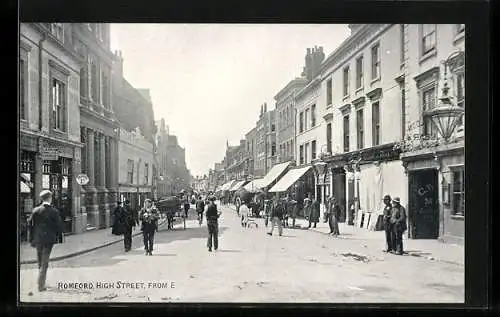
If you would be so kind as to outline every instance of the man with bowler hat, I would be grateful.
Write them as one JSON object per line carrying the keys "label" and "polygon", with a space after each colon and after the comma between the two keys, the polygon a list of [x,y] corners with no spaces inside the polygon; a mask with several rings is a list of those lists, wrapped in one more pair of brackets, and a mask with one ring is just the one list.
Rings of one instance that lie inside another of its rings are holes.
{"label": "man with bowler hat", "polygon": [[46,276],[51,252],[54,244],[58,242],[58,237],[63,233],[63,223],[59,211],[52,206],[52,193],[48,190],[43,190],[40,194],[42,204],[35,208],[33,210],[29,221],[32,227],[32,234],[30,237],[30,242],[31,246],[35,247],[37,252],[37,258],[39,271],[38,282],[38,289],[40,292],[45,291]]}
{"label": "man with bowler hat", "polygon": [[403,254],[403,233],[407,230],[406,221],[406,212],[405,207],[401,206],[399,197],[395,197],[392,201],[392,208],[391,219],[390,221],[393,227],[393,248],[395,248],[396,254],[401,255]]}
{"label": "man with bowler hat", "polygon": [[395,250],[393,246],[393,230],[391,222],[392,208],[390,195],[385,195],[383,199],[384,204],[383,217],[383,221],[385,233],[386,238],[387,248],[385,252],[392,252]]}
{"label": "man with bowler hat", "polygon": [[132,242],[132,232],[135,226],[139,224],[137,212],[130,207],[130,200],[125,200],[125,206],[121,208],[121,217],[120,217],[123,228],[124,236],[124,246],[125,252],[129,252],[131,250]]}

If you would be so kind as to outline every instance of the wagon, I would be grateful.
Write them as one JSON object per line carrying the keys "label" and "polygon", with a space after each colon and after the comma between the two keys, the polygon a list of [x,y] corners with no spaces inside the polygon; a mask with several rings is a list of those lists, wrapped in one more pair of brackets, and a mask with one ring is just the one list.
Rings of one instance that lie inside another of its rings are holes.
{"label": "wagon", "polygon": [[170,196],[159,200],[156,205],[158,209],[161,213],[166,215],[168,223],[168,229],[173,229],[173,225],[177,220],[183,223],[183,229],[186,229],[186,218],[184,213],[181,209],[182,206],[181,201],[178,197],[174,196]]}

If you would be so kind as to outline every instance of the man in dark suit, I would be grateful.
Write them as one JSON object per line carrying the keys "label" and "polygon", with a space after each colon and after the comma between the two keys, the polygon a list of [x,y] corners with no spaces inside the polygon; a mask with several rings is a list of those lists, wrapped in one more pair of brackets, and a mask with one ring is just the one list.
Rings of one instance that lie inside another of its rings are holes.
{"label": "man in dark suit", "polygon": [[135,226],[139,224],[137,212],[130,207],[130,200],[125,200],[125,206],[121,208],[121,215],[120,217],[123,228],[124,236],[124,246],[125,252],[131,251],[132,241],[132,232]]}
{"label": "man in dark suit", "polygon": [[215,203],[215,197],[213,196],[209,198],[210,202],[207,208],[206,214],[208,233],[208,238],[207,243],[208,251],[211,252],[212,250],[212,241],[213,243],[214,250],[218,250],[218,219],[220,216],[220,214]]}
{"label": "man in dark suit", "polygon": [[30,237],[30,242],[33,247],[36,247],[39,271],[38,282],[38,291],[45,291],[46,276],[51,252],[54,244],[58,242],[58,236],[63,234],[63,223],[58,210],[52,207],[52,193],[46,189],[40,193],[40,197],[42,200],[42,204],[34,209],[29,221],[32,227],[32,234]]}
{"label": "man in dark suit", "polygon": [[391,199],[390,195],[385,195],[383,199],[384,205],[383,216],[383,220],[386,238],[387,247],[386,252],[392,252],[396,250],[393,246],[393,229],[392,225],[390,221],[391,220],[392,210]]}
{"label": "man in dark suit", "polygon": [[403,255],[403,233],[407,230],[406,221],[406,212],[405,207],[401,206],[399,197],[395,197],[392,201],[393,205],[392,206],[392,212],[390,221],[393,227],[393,247],[397,255]]}

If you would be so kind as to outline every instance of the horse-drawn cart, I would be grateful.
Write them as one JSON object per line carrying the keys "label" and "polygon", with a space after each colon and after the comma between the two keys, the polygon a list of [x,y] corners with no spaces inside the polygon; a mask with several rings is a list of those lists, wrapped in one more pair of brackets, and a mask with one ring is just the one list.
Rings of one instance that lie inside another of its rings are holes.
{"label": "horse-drawn cart", "polygon": [[186,218],[184,213],[182,209],[182,205],[181,201],[178,197],[174,196],[170,196],[165,198],[158,201],[157,206],[158,210],[167,217],[168,227],[169,231],[173,229],[173,226],[176,221],[182,222],[183,226],[183,229],[186,229]]}

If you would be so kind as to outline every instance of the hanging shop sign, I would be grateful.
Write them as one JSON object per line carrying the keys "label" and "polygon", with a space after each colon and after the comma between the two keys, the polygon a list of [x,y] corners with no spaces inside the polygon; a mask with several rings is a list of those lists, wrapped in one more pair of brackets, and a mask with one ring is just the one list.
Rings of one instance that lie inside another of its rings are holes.
{"label": "hanging shop sign", "polygon": [[79,185],[84,185],[88,184],[89,180],[88,176],[85,174],[78,174],[80,175],[76,176],[76,180]]}

